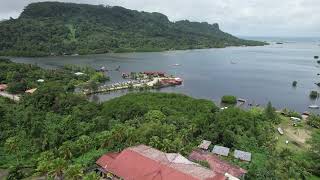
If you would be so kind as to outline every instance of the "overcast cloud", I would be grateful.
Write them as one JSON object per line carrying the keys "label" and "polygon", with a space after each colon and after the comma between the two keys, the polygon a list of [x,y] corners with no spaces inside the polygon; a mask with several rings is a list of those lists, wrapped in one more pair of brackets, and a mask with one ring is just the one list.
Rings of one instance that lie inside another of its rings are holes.
{"label": "overcast cloud", "polygon": [[[122,6],[130,9],[134,9],[142,11],[155,12],[160,12],[168,16],[170,20],[174,21],[186,19],[194,21],[206,21],[210,23],[219,23],[221,29],[225,31],[236,35],[251,36],[320,36],[320,0],[59,0],[57,1],[95,4],[114,5]],[[17,18],[25,6],[31,2],[39,2],[39,0],[0,0],[0,19],[7,19],[11,17]]]}

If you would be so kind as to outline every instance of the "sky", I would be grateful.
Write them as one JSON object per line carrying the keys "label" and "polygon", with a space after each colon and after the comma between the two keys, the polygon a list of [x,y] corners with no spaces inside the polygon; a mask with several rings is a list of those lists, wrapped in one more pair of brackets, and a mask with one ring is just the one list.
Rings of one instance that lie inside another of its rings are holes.
{"label": "sky", "polygon": [[[115,6],[120,6],[141,11],[154,12],[159,12],[167,15],[171,21],[175,21],[189,19],[187,20],[213,23],[219,23],[221,29],[229,33],[240,36],[272,36],[279,37],[290,36],[295,37],[299,36],[304,37],[310,37],[315,36],[320,37],[320,0],[54,0],[56,1],[95,4],[99,4]],[[40,0],[0,0],[0,19],[17,18],[27,4],[42,1]]]}

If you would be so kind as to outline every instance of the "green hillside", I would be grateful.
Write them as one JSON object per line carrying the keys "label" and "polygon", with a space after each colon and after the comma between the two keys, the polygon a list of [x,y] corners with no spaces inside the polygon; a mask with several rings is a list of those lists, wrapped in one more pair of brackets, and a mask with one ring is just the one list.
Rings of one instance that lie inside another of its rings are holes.
{"label": "green hillside", "polygon": [[221,31],[218,24],[212,24],[186,21],[170,22],[165,15],[158,13],[141,12],[118,7],[102,6],[82,4],[51,2],[30,3],[21,14],[19,18],[0,22],[0,55],[23,56],[40,56],[70,54],[80,54],[135,51],[158,51],[180,49],[211,48],[216,47],[239,46],[249,46],[264,45],[265,43],[254,41],[243,40]]}

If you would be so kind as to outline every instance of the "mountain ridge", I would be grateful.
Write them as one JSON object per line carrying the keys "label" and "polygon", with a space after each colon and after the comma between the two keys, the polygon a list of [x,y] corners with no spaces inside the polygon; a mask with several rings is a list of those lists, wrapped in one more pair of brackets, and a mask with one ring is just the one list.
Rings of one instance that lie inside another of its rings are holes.
{"label": "mountain ridge", "polygon": [[243,40],[224,32],[220,30],[217,23],[211,24],[204,22],[191,22],[186,20],[171,22],[166,15],[156,12],[147,12],[127,9],[119,6],[108,6],[70,3],[52,2],[39,2],[29,4],[17,19],[11,19],[0,23],[0,55],[23,56],[41,56],[71,54],[82,54],[137,51],[158,51],[188,49],[217,48],[231,46],[248,46],[265,45],[265,43],[256,41]]}

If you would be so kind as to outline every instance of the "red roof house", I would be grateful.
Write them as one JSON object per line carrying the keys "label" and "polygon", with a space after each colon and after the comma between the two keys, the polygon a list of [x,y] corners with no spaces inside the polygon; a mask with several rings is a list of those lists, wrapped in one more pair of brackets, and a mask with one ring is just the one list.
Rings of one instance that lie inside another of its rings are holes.
{"label": "red roof house", "polygon": [[222,174],[226,174],[227,173],[237,178],[240,178],[244,176],[247,172],[247,171],[239,167],[232,165],[229,163],[222,160],[217,156],[211,153],[202,151],[200,150],[195,150],[190,154],[189,159],[200,161],[207,161],[214,172]]}
{"label": "red roof house", "polygon": [[115,177],[112,179],[139,180],[224,180],[227,178],[222,174],[220,174],[213,171],[200,165],[190,161],[179,154],[173,153],[165,153],[153,148],[143,145],[138,145],[140,146],[131,147],[124,150],[120,153],[109,153],[104,155],[97,160],[96,164],[102,169],[105,174],[111,174]]}

